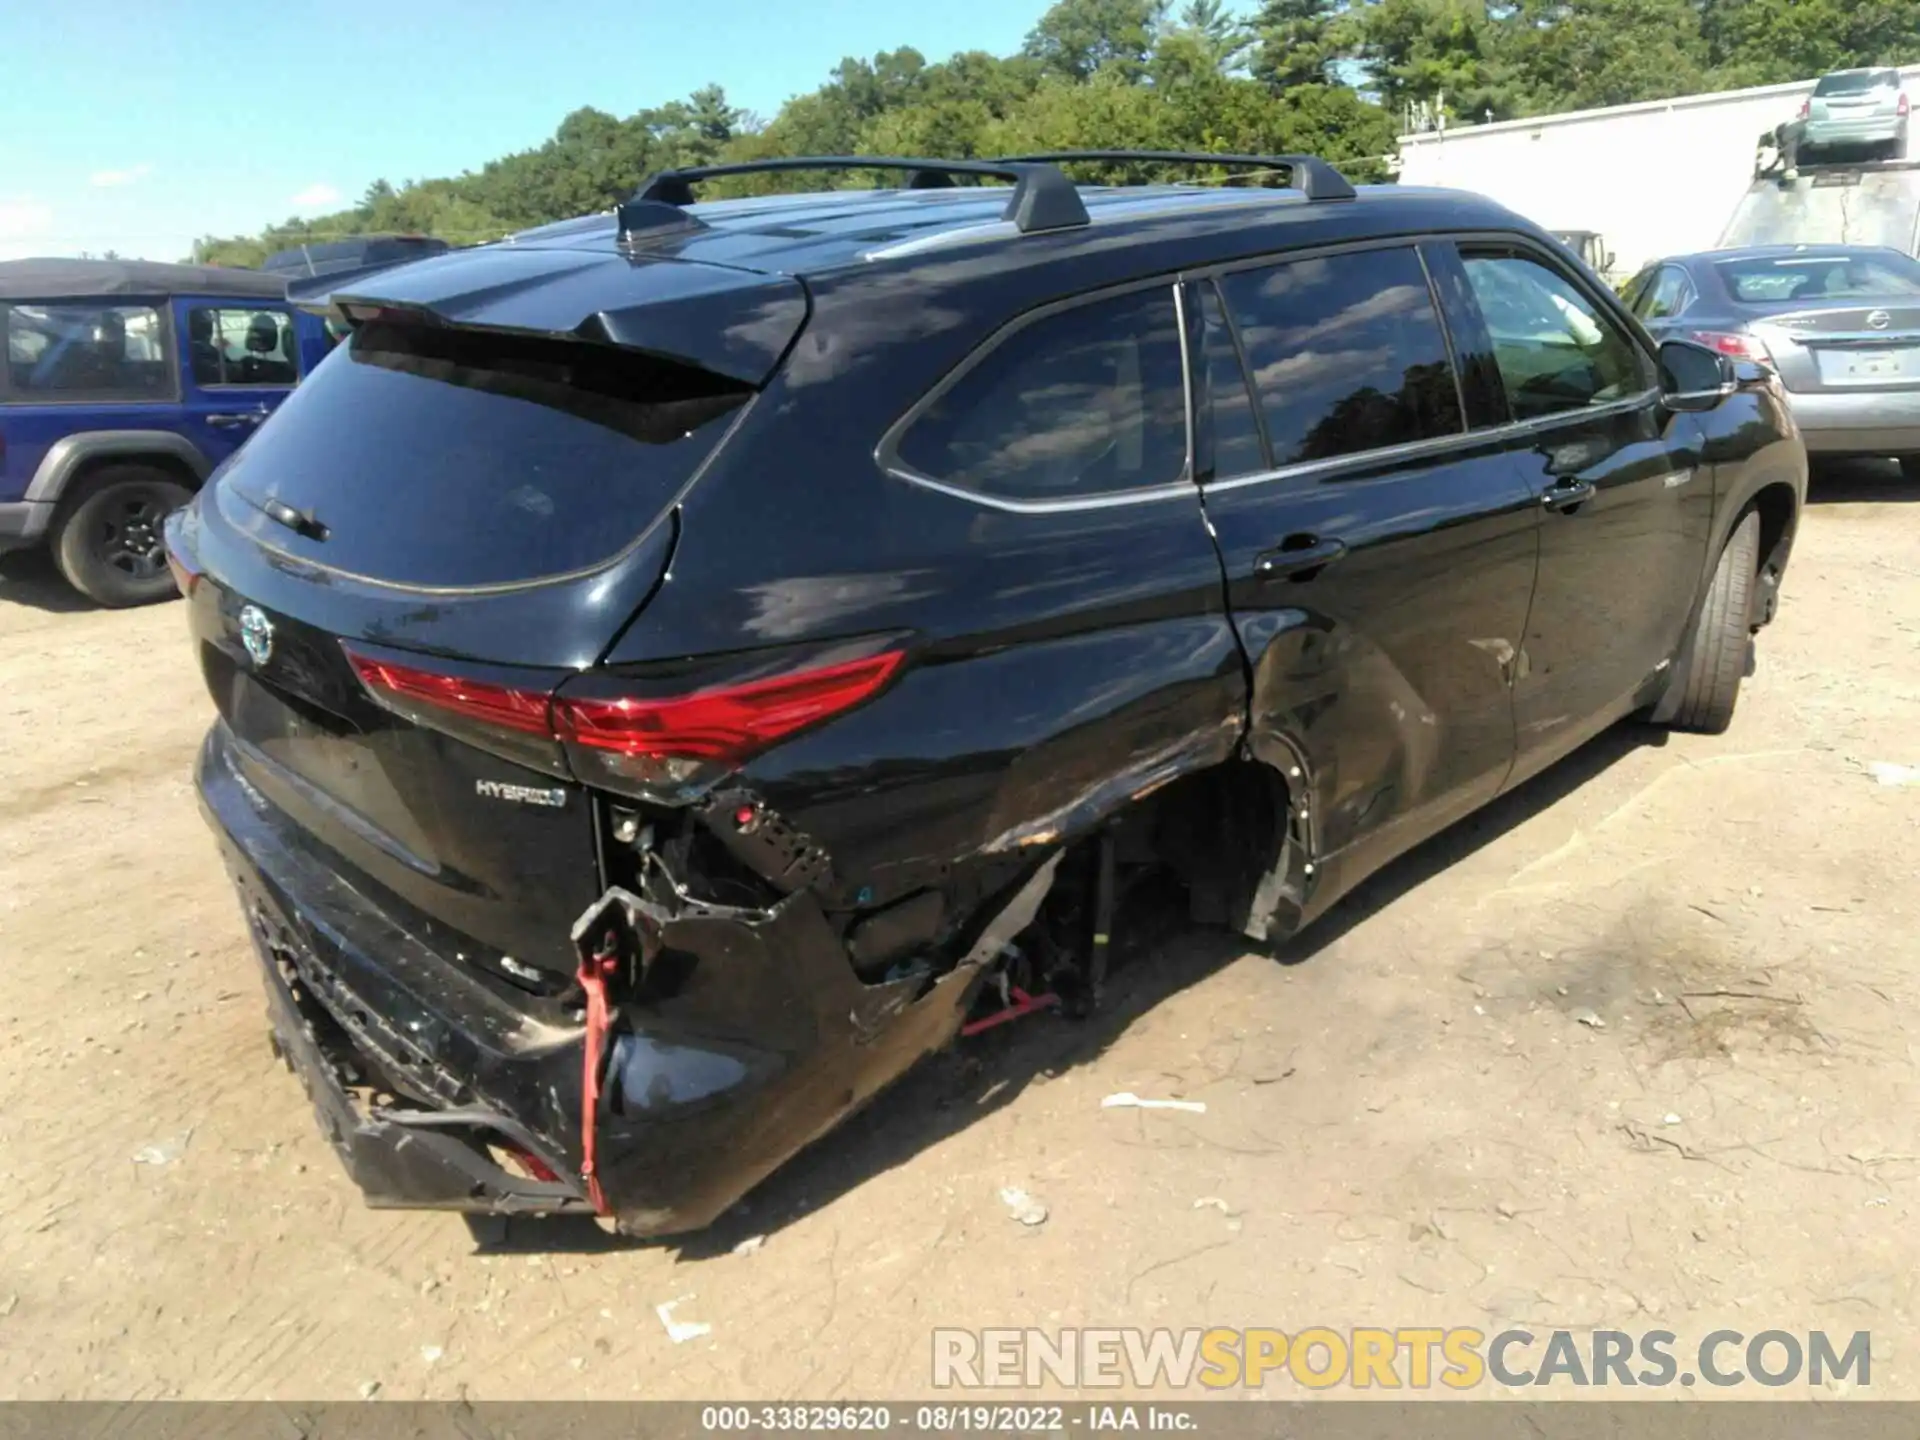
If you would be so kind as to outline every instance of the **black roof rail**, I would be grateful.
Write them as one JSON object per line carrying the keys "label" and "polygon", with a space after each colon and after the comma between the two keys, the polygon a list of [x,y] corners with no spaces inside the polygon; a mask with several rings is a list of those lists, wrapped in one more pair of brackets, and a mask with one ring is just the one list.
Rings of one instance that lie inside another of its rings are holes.
{"label": "black roof rail", "polygon": [[1261,155],[1147,150],[1077,150],[1002,157],[1007,163],[1120,162],[1127,161],[1249,166],[1266,169],[1284,168],[1290,171],[1291,188],[1299,189],[1308,201],[1350,200],[1356,198],[1355,188],[1338,170],[1317,156],[1302,154]]}
{"label": "black roof rail", "polygon": [[898,157],[798,156],[675,169],[654,173],[617,212],[622,239],[660,225],[659,205],[682,206],[693,203],[692,186],[699,181],[730,175],[828,169],[903,170],[909,172],[908,189],[949,188],[954,176],[971,175],[1012,181],[1013,191],[1003,216],[1025,233],[1086,226],[1090,218],[1072,181],[1050,164],[1020,160],[950,160]]}

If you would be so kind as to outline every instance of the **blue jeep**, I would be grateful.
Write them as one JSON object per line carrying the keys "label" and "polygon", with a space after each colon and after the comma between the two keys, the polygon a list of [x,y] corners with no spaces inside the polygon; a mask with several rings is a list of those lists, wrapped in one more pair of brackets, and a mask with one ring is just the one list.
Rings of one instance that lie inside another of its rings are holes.
{"label": "blue jeep", "polygon": [[0,325],[8,363],[0,371],[0,551],[47,543],[67,581],[101,605],[122,607],[173,595],[160,525],[273,410],[333,343],[325,322],[286,303],[286,277],[254,271],[119,261],[26,260],[0,263]]}

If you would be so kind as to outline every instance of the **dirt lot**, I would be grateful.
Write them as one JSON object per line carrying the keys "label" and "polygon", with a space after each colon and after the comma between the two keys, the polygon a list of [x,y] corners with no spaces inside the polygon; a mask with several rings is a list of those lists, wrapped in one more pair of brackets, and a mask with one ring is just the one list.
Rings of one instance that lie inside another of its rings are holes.
{"label": "dirt lot", "polygon": [[[480,1253],[457,1218],[367,1212],[320,1139],[298,1085],[269,1058],[254,962],[187,779],[209,708],[189,664],[178,607],[97,614],[64,594],[32,557],[0,564],[0,968],[8,988],[0,1040],[0,1393],[10,1397],[356,1397],[645,1397],[925,1396],[933,1325],[1441,1325],[1834,1331],[1873,1330],[1873,1395],[1920,1397],[1916,977],[1920,972],[1920,788],[1878,784],[1868,762],[1920,763],[1920,512],[1895,478],[1864,470],[1818,482],[1784,601],[1731,734],[1712,740],[1621,731],[1379,877],[1280,964],[1194,937],[1121,972],[1112,1009],[1090,1025],[1032,1021],[935,1060],[695,1243],[622,1247],[588,1227],[514,1235],[500,1253]],[[1100,1097],[1119,1090],[1205,1101],[1205,1115],[1101,1110]],[[1044,1225],[1016,1224],[998,1193],[1021,1184],[1050,1207]],[[675,1316],[712,1332],[674,1345],[654,1309],[678,1298]]]}

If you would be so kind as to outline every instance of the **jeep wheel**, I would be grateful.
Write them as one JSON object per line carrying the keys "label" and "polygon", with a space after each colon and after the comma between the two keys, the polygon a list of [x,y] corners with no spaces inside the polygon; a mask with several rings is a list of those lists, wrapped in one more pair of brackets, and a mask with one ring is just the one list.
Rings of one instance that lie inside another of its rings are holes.
{"label": "jeep wheel", "polygon": [[162,529],[166,517],[191,499],[191,491],[163,469],[126,464],[104,468],[87,477],[56,523],[51,545],[60,571],[73,587],[102,606],[118,609],[173,597],[178,591],[166,562]]}
{"label": "jeep wheel", "polygon": [[1760,518],[1757,511],[1750,511],[1739,521],[1724,548],[1701,607],[1694,635],[1683,651],[1672,682],[1681,689],[1670,723],[1674,728],[1721,734],[1731,722],[1752,645],[1751,602],[1758,561]]}

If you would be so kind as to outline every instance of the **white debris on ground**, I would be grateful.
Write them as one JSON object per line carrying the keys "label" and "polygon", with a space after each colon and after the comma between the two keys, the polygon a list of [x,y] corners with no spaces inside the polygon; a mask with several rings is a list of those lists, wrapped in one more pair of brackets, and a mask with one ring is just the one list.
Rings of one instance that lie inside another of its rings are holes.
{"label": "white debris on ground", "polygon": [[675,1320],[672,1313],[677,1306],[697,1297],[690,1294],[655,1306],[655,1310],[671,1341],[676,1345],[710,1334],[713,1326],[703,1322],[688,1322]]}
{"label": "white debris on ground", "polygon": [[1050,1213],[1046,1205],[1020,1187],[1004,1187],[999,1192],[1000,1198],[1007,1207],[1013,1218],[1023,1225],[1030,1227],[1042,1224],[1047,1220]]}
{"label": "white debris on ground", "polygon": [[1122,1092],[1105,1096],[1100,1104],[1102,1109],[1126,1108],[1179,1111],[1200,1114],[1206,1113],[1207,1108],[1204,1102],[1173,1099],[1144,1099],[1130,1092]]}

